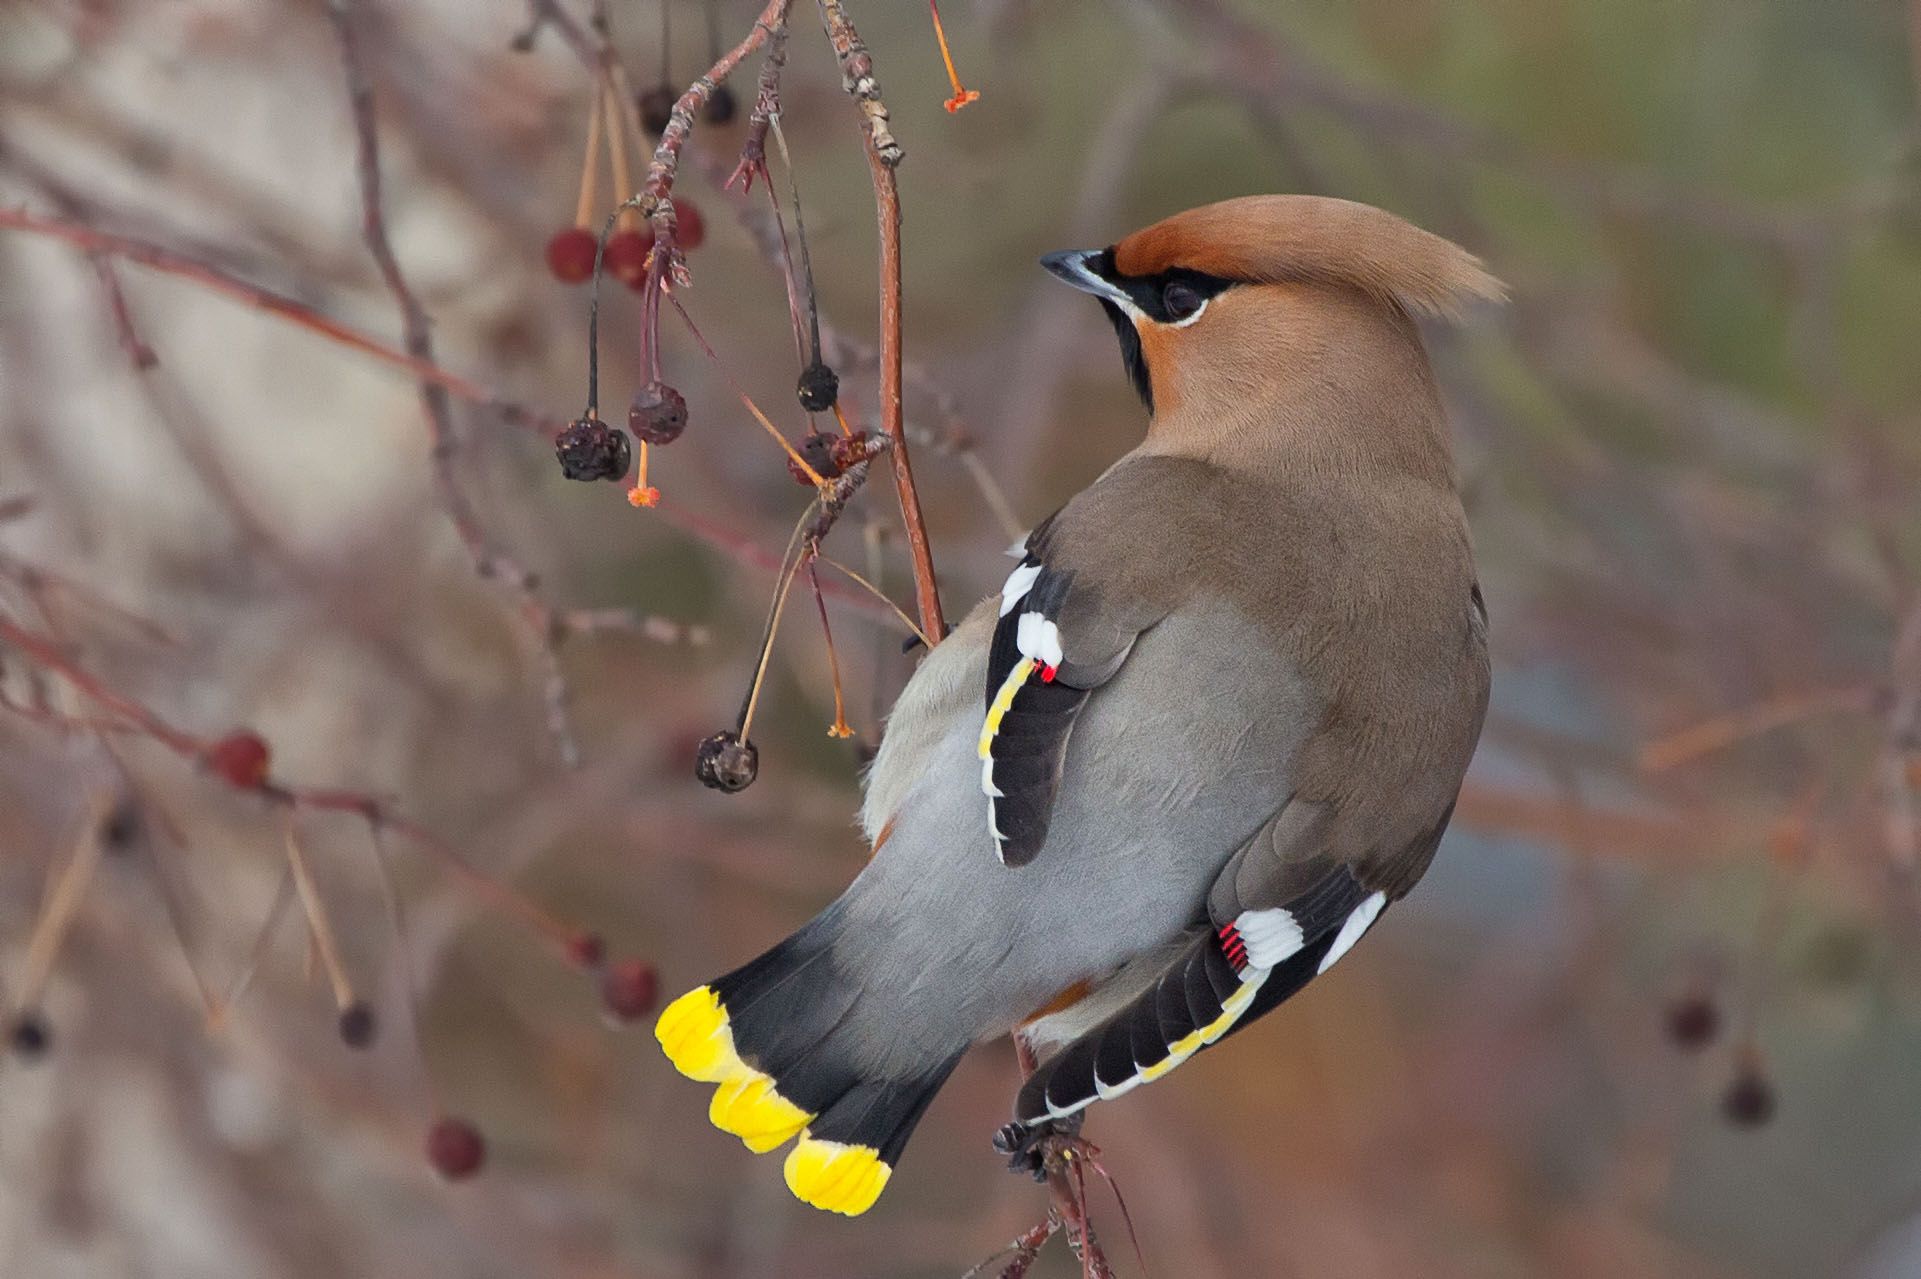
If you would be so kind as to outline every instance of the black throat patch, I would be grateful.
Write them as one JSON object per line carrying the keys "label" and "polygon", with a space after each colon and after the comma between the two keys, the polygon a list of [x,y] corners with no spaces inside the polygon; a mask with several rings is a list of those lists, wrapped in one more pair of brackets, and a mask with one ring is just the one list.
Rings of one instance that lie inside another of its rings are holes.
{"label": "black throat patch", "polygon": [[[1087,264],[1087,270],[1126,293],[1129,302],[1150,320],[1159,323],[1175,323],[1166,305],[1168,285],[1182,283],[1205,301],[1233,286],[1237,282],[1179,266],[1148,276],[1126,276],[1119,274],[1111,247]],[[1114,299],[1100,298],[1102,306],[1116,330],[1127,375],[1151,416],[1154,410],[1152,379],[1134,320]]]}
{"label": "black throat patch", "polygon": [[1154,407],[1151,378],[1145,359],[1141,339],[1132,319],[1112,300],[1101,298],[1100,304],[1115,328],[1121,349],[1125,369],[1137,393],[1151,415]]}

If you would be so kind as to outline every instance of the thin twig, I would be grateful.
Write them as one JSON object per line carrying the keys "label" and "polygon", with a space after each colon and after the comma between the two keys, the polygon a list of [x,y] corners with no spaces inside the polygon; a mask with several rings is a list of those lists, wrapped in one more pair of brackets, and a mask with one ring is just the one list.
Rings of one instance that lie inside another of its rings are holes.
{"label": "thin twig", "polygon": [[104,254],[197,284],[249,307],[285,318],[298,326],[445,389],[451,395],[497,414],[510,424],[552,437],[565,425],[517,403],[478,382],[363,333],[287,295],[247,282],[221,269],[172,250],[130,237],[102,231],[78,222],[0,207],[0,230],[17,230],[62,240],[90,254]]}
{"label": "thin twig", "polygon": [[[547,724],[565,766],[576,766],[579,755],[567,709],[568,689],[551,640],[552,609],[538,591],[536,575],[490,541],[459,475],[460,438],[446,386],[424,378],[420,383],[420,397],[431,440],[433,468],[439,496],[480,578],[501,581],[514,597],[518,613],[541,668]],[[391,244],[385,217],[378,136],[372,88],[360,49],[351,0],[329,0],[328,13],[340,49],[357,142],[357,171],[361,197],[363,238],[401,314],[404,346],[411,357],[429,366],[435,362],[428,317],[408,283]]]}

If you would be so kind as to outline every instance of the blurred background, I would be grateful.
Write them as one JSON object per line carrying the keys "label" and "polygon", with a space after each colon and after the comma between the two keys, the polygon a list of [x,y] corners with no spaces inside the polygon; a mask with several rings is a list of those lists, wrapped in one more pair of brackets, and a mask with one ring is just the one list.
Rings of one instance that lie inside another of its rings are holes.
{"label": "blurred background", "polygon": [[[955,1276],[1043,1218],[1047,1200],[988,1149],[1018,1079],[1007,1044],[978,1049],[932,1109],[882,1204],[858,1223],[812,1212],[704,1117],[705,1092],[672,1076],[646,1027],[611,1025],[577,937],[601,936],[631,1011],[734,965],[815,912],[858,870],[857,769],[910,665],[899,621],[837,572],[824,576],[853,740],[836,740],[827,651],[806,579],[796,588],[755,720],[760,780],[734,797],[692,781],[694,743],[735,722],[786,537],[808,498],[730,388],[742,387],[796,438],[794,342],[763,195],[718,190],[741,145],[758,55],[736,76],[737,118],[695,127],[677,188],[705,224],[682,298],[717,362],[668,314],[662,364],[692,411],[686,437],[650,456],[657,509],[560,477],[543,436],[584,403],[587,289],[555,279],[544,252],[575,218],[599,41],[577,4],[515,47],[540,3],[362,0],[348,16],[376,112],[387,231],[454,391],[439,448],[405,366],[400,312],[364,242],[348,81],[326,6],[306,0],[9,0],[0,10],[0,612],[0,982],[13,1050],[0,1064],[0,1273],[10,1276]],[[1422,888],[1347,963],[1222,1051],[1093,1114],[1088,1130],[1128,1202],[1144,1265],[1104,1184],[1089,1187],[1094,1222],[1121,1274],[1309,1276],[1921,1276],[1921,501],[1920,6],[1893,0],[1302,0],[950,1],[943,16],[972,105],[958,113],[923,6],[854,5],[903,147],[909,427],[949,615],[999,586],[1005,546],[1137,441],[1144,425],[1101,315],[1034,267],[1044,250],[1101,245],[1180,208],[1253,191],[1314,191],[1378,203],[1467,245],[1513,286],[1513,301],[1432,333],[1494,625],[1496,703],[1451,834]],[[875,220],[859,125],[811,3],[800,0],[781,95],[832,357],[854,425],[874,425]],[[686,84],[755,20],[751,0],[668,3],[609,0],[611,42],[631,89]],[[877,474],[825,546],[912,609],[894,494]],[[608,285],[601,403],[615,422],[640,380],[634,294]],[[485,1167],[458,1184],[434,1174],[424,1144],[436,1116],[457,1116],[485,1138]],[[372,1011],[373,1043],[342,1042],[341,1003]],[[453,855],[513,889],[503,896],[448,870]],[[1057,1241],[1033,1273],[1078,1273]]]}

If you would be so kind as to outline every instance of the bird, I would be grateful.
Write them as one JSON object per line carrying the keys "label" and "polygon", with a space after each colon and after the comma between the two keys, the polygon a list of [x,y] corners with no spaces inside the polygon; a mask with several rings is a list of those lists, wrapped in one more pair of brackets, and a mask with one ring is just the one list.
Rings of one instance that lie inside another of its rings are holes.
{"label": "bird", "polygon": [[1007,579],[924,657],[894,704],[865,780],[860,819],[872,856],[842,895],[771,950],[668,1004],[655,1025],[660,1046],[681,1074],[713,1086],[709,1119],[759,1154],[795,1141],[783,1164],[788,1189],[811,1206],[854,1217],[878,1200],[927,1106],[971,1045],[1014,1032],[1037,1057],[995,1145],[1034,1172],[1045,1137],[1071,1133],[1087,1107],[1154,1080],[1273,1009],[1335,963],[1423,876],[1447,827],[1489,703],[1487,621],[1444,410],[1417,321],[1454,318],[1505,290],[1473,254],[1380,208],[1322,196],[1252,195],[1185,210],[1100,249],[1047,254],[1044,270],[1097,300],[1116,331],[1127,376],[1148,413],[1143,439],[1018,543]]}

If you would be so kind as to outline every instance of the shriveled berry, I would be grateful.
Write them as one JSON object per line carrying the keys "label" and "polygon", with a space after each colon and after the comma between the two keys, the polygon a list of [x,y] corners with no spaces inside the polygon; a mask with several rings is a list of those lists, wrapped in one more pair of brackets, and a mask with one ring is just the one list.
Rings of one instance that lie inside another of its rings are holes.
{"label": "shriveled berry", "polygon": [[440,1175],[452,1181],[465,1180],[479,1171],[485,1162],[486,1148],[484,1139],[476,1127],[465,1120],[452,1117],[442,1117],[433,1124],[427,1135],[426,1150],[429,1162]]}
{"label": "shriveled berry", "polygon": [[837,470],[843,472],[858,463],[867,459],[868,434],[864,431],[855,431],[848,435],[833,437],[832,452],[833,463]]}
{"label": "shriveled berry", "polygon": [[661,84],[639,92],[637,103],[643,127],[650,134],[658,138],[668,126],[678,96],[670,85]]}
{"label": "shriveled berry", "polygon": [[242,789],[257,789],[266,783],[270,766],[270,753],[267,743],[256,733],[244,729],[231,732],[209,748],[205,757],[206,767],[234,787]]}
{"label": "shriveled berry", "polygon": [[1676,999],[1668,1005],[1665,1015],[1668,1037],[1680,1048],[1691,1051],[1702,1049],[1712,1043],[1720,1030],[1720,1016],[1718,1007],[1712,999],[1703,994],[1690,994]]}
{"label": "shriveled berry", "polygon": [[8,1042],[13,1053],[23,1060],[36,1061],[44,1057],[51,1047],[51,1032],[43,1016],[34,1010],[18,1014],[8,1029]]}
{"label": "shriveled berry", "polygon": [[809,365],[800,375],[797,386],[797,394],[801,407],[810,412],[824,412],[833,408],[838,399],[839,381],[837,373],[829,366],[817,360]]}
{"label": "shriveled berry", "polygon": [[751,784],[757,776],[758,762],[758,749],[734,731],[724,730],[701,740],[696,752],[695,775],[706,786],[729,793],[739,792]]}
{"label": "shriveled berry", "polygon": [[358,1049],[367,1047],[373,1043],[377,1033],[377,1019],[373,1008],[364,1001],[356,1000],[340,1011],[337,1026],[340,1037],[347,1046]]}
{"label": "shriveled berry", "polygon": [[598,934],[584,932],[574,934],[566,943],[567,960],[575,966],[584,969],[593,969],[601,965],[605,957],[605,943]]}
{"label": "shriveled berry", "polygon": [[556,437],[556,454],[564,477],[578,481],[611,480],[618,481],[624,478],[631,464],[631,445],[625,433],[597,418],[585,417],[573,422]]}
{"label": "shriveled berry", "polygon": [[689,420],[685,398],[676,389],[664,383],[652,382],[636,392],[630,404],[628,426],[636,437],[650,444],[663,445],[673,443],[684,431]]}
{"label": "shriveled berry", "polygon": [[621,1022],[630,1022],[645,1017],[655,1009],[658,997],[658,976],[654,966],[638,958],[618,961],[608,968],[602,978],[601,993],[604,1007],[609,1016]]}
{"label": "shriveled berry", "polygon": [[738,110],[738,101],[728,86],[722,84],[715,87],[707,101],[703,114],[707,122],[716,125],[724,125],[729,123],[736,117]]}
{"label": "shriveled berry", "polygon": [[607,273],[631,287],[638,289],[645,283],[647,275],[647,260],[654,244],[654,236],[650,228],[644,231],[628,230],[618,231],[608,239],[603,256],[603,265]]}
{"label": "shriveled berry", "polygon": [[545,259],[551,274],[564,283],[578,283],[588,280],[593,273],[597,249],[597,239],[591,231],[581,227],[568,227],[557,233],[548,241],[545,251]]}
{"label": "shriveled berry", "polygon": [[676,220],[676,242],[682,250],[697,250],[704,241],[705,234],[704,219],[696,205],[684,198],[675,198],[674,205]]}
{"label": "shriveled berry", "polygon": [[[834,456],[835,437],[819,432],[809,432],[796,444],[796,453],[823,479],[835,479],[843,468],[836,463]],[[812,486],[814,481],[791,455],[787,460],[787,468],[791,476],[800,484]]]}
{"label": "shriveled berry", "polygon": [[1723,1094],[1721,1106],[1724,1116],[1732,1123],[1742,1127],[1756,1127],[1766,1124],[1774,1115],[1777,1104],[1776,1094],[1773,1086],[1758,1066],[1750,1064],[1741,1067]]}

